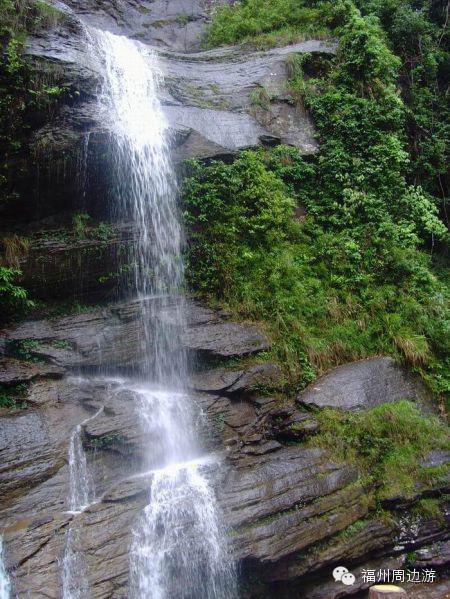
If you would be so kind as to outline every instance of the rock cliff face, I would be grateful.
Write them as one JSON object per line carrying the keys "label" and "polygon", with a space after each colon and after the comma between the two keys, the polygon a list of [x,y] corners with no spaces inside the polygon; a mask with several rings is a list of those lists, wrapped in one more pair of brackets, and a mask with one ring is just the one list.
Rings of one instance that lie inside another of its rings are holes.
{"label": "rock cliff face", "polygon": [[[216,490],[233,554],[240,566],[240,585],[242,598],[297,597],[308,599],[335,599],[365,591],[369,585],[360,576],[355,587],[348,588],[331,580],[334,566],[345,564],[356,574],[367,568],[433,567],[442,572],[448,567],[449,481],[444,479],[417,488],[415,494],[387,498],[383,506],[374,505],[374,490],[355,463],[343,462],[313,442],[319,425],[316,411],[328,406],[357,411],[408,397],[429,411],[429,399],[423,384],[386,356],[341,367],[323,376],[297,398],[286,395],[282,368],[267,358],[271,340],[256,324],[230,321],[229,314],[189,302],[183,341],[191,359],[190,393],[206,415],[197,432],[206,447],[221,460],[204,466]],[[111,299],[119,291],[120,255],[136,235],[127,224],[113,224],[107,232],[76,239],[59,219],[61,213],[86,210],[95,217],[107,215],[107,184],[102,174],[108,163],[108,128],[98,119],[96,99],[100,68],[88,46],[85,25],[103,28],[158,46],[164,71],[163,102],[172,130],[174,158],[228,156],[247,146],[281,142],[296,145],[305,155],[317,150],[310,118],[290,104],[285,58],[295,52],[333,53],[333,44],[314,40],[264,53],[232,48],[201,52],[200,37],[211,6],[200,1],[70,0],[56,4],[63,14],[57,26],[30,40],[27,51],[41,73],[51,73],[55,82],[77,93],[76,100],[62,104],[52,120],[32,135],[37,161],[46,164],[63,155],[69,164],[59,179],[41,177],[15,232],[36,230],[44,217],[52,232],[44,238],[34,236],[26,252],[18,257],[25,285],[40,298]],[[92,598],[128,598],[130,528],[147,501],[151,478],[142,475],[145,454],[139,421],[139,401],[133,389],[124,388],[123,381],[102,376],[106,364],[124,376],[140,367],[139,303],[124,300],[74,314],[24,322],[1,332],[0,387],[12,403],[0,413],[0,525],[6,545],[6,561],[17,597],[61,597],[60,567],[68,525],[77,523]],[[68,449],[72,432],[82,421],[82,441],[96,486],[97,501],[80,515],[68,512],[69,480]],[[444,598],[450,590],[443,577],[437,585],[418,585],[410,590],[410,597]],[[438,512],[417,515],[416,505],[421,498],[440,498]],[[444,451],[428,455],[424,467],[443,468],[450,458]],[[253,93],[263,89],[271,99],[265,109],[252,105]],[[158,316],[175,323],[170,304]],[[381,508],[389,508],[392,518],[383,517]],[[82,174],[74,179],[71,168]]]}
{"label": "rock cliff face", "polygon": [[[432,564],[445,565],[447,559],[434,544],[447,538],[442,519],[450,517],[450,508],[442,503],[442,513],[427,517],[414,515],[414,504],[419,498],[448,493],[448,483],[419,489],[415,498],[395,497],[391,509],[396,518],[388,521],[375,515],[372,490],[355,464],[337,462],[329,453],[309,442],[319,426],[314,412],[282,395],[283,377],[279,366],[258,360],[259,353],[270,346],[265,334],[252,324],[229,322],[226,315],[190,303],[184,343],[202,366],[190,377],[191,396],[202,408],[208,420],[197,430],[206,447],[221,454],[221,467],[204,464],[214,482],[235,558],[241,563],[242,591],[244,597],[290,596],[295,592],[301,597],[342,597],[343,588],[330,581],[330,573],[337,563],[402,568],[414,548],[426,548]],[[127,597],[129,531],[146,502],[151,477],[129,476],[142,468],[145,452],[139,424],[139,399],[118,380],[102,378],[98,348],[105,347],[104,362],[126,370],[139,364],[140,345],[136,330],[138,312],[136,301],[78,315],[25,323],[5,332],[3,354],[16,354],[21,342],[35,340],[26,361],[4,357],[1,383],[8,388],[25,385],[20,407],[3,415],[0,428],[1,482],[1,519],[7,550],[7,564],[14,577],[15,591],[23,597],[31,587],[36,596],[60,597],[60,564],[68,524],[75,518],[81,531],[81,548],[85,555],[92,597]],[[77,424],[96,414],[83,428],[83,442],[97,486],[97,502],[80,515],[67,513],[69,475],[67,462],[69,437]],[[390,360],[378,358],[349,366],[348,387],[368,385],[380,364],[393,369]],[[398,387],[408,380],[407,394],[423,399],[422,385],[396,366],[397,380],[384,390],[383,402],[397,400]],[[341,382],[341,368],[314,383],[314,391]],[[431,466],[444,465],[450,457],[444,452],[428,457]],[[98,368],[98,379],[84,379],[79,367]],[[238,365],[218,367],[218,361],[233,357]],[[301,398],[304,406],[310,392],[306,391]],[[170,319],[170,306],[164,316]]]}
{"label": "rock cliff face", "polygon": [[[104,3],[92,2],[54,3],[61,10],[55,25],[28,39],[27,56],[34,66],[35,79],[49,82],[65,91],[63,101],[50,120],[32,134],[30,172],[35,175],[25,181],[17,174],[17,193],[27,201],[2,208],[5,223],[10,227],[18,220],[56,217],[66,212],[89,210],[92,215],[110,216],[105,199],[108,186],[105,177],[111,157],[109,153],[109,131],[104,115],[99,116],[98,97],[102,73],[89,27],[99,27],[157,45],[162,71],[162,104],[172,131],[172,153],[176,161],[194,157],[224,157],[244,148],[264,143],[272,144],[280,141],[297,146],[305,154],[315,153],[317,146],[310,117],[292,104],[287,81],[286,61],[290,54],[308,52],[328,55],[334,52],[334,44],[313,40],[265,52],[254,52],[234,47],[199,52],[200,28],[206,17],[208,6],[197,2],[152,2],[135,4],[126,2]],[[269,99],[262,109],[254,99],[261,92]],[[156,37],[150,23],[158,23]]]}

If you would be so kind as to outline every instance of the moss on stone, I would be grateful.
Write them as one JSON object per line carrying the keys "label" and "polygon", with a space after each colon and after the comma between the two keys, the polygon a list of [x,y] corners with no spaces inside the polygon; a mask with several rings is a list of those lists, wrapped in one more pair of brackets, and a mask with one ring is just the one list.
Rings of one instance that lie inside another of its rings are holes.
{"label": "moss on stone", "polygon": [[319,424],[319,433],[308,443],[331,449],[335,458],[357,462],[377,488],[377,499],[382,500],[396,496],[412,497],[417,492],[417,483],[429,484],[443,472],[428,473],[426,468],[421,467],[420,463],[430,450],[450,447],[449,429],[435,416],[422,414],[416,405],[405,400],[389,404],[384,404],[361,413],[346,413],[331,409],[324,409],[316,414]]}

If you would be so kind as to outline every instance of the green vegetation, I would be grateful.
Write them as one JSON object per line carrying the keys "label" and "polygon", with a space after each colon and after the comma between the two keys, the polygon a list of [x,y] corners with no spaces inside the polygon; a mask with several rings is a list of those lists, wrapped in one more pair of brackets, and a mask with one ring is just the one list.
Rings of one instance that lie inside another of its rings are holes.
{"label": "green vegetation", "polygon": [[448,166],[447,145],[450,123],[450,116],[448,98],[449,89],[450,55],[448,20],[449,14],[445,2],[432,2],[428,0],[401,0],[386,2],[382,0],[372,0],[365,2],[357,0],[357,4],[364,15],[378,18],[392,50],[400,59],[399,80],[405,105],[405,131],[409,158],[408,177],[414,184],[419,184],[439,201],[441,211],[448,223],[445,204],[448,199]]}
{"label": "green vegetation", "polygon": [[44,360],[39,356],[35,355],[34,350],[38,349],[40,345],[39,341],[32,339],[26,339],[17,341],[14,340],[9,342],[7,349],[8,354],[18,359],[23,360],[29,362],[41,362]]}
{"label": "green vegetation", "polygon": [[252,106],[258,107],[267,110],[270,106],[270,98],[267,92],[264,88],[259,88],[251,92],[250,97],[250,101]]}
{"label": "green vegetation", "polygon": [[28,254],[30,242],[28,238],[19,236],[15,234],[7,235],[0,237],[0,243],[3,247],[4,251],[4,260],[5,266],[12,267],[19,269],[21,259]]}
{"label": "green vegetation", "polygon": [[[288,60],[292,102],[301,102],[312,112],[320,140],[320,152],[317,157],[303,158],[291,147],[243,152],[234,163],[193,164],[184,191],[185,212],[191,244],[188,252],[190,285],[197,292],[232,309],[237,315],[262,321],[274,337],[276,353],[289,372],[294,389],[303,386],[321,372],[339,363],[385,352],[419,369],[438,395],[449,390],[448,339],[448,285],[437,266],[442,261],[444,244],[448,239],[438,198],[432,195],[431,184],[411,175],[412,161],[406,129],[408,110],[398,92],[398,75],[402,62],[393,52],[379,21],[373,15],[362,15],[351,0],[340,0],[327,8],[328,21],[340,43],[336,59],[305,55]],[[220,10],[212,30],[217,32],[211,43],[228,43],[232,39],[219,33]],[[251,1],[226,10],[251,10],[257,22],[262,18]],[[305,219],[293,218],[296,205],[307,210]],[[282,5],[274,0],[263,4],[275,11]],[[250,33],[239,31],[232,40],[243,39]]]}
{"label": "green vegetation", "polygon": [[19,410],[24,409],[28,406],[24,398],[27,390],[27,385],[22,383],[17,385],[10,386],[0,385],[0,410],[4,409],[13,410]]}
{"label": "green vegetation", "polygon": [[90,217],[87,213],[77,213],[72,217],[73,229],[73,234],[75,238],[79,240],[86,238],[87,227]]}
{"label": "green vegetation", "polygon": [[230,4],[223,4],[216,9],[213,21],[208,30],[206,40],[206,46],[212,46],[223,44],[232,44],[239,41],[248,42],[259,48],[263,48],[275,45],[290,43],[312,37],[325,37],[329,32],[326,25],[329,19],[331,2],[327,1],[295,0],[247,0]]}
{"label": "green vegetation", "polygon": [[[322,199],[317,190],[317,167],[305,161],[292,148],[278,147],[271,151],[244,152],[233,164],[213,163],[207,167],[194,162],[185,186],[186,221],[190,232],[189,267],[187,271],[191,286],[211,301],[218,300],[242,317],[263,321],[274,337],[279,358],[287,366],[294,381],[301,386],[313,379],[315,373],[342,362],[384,352],[402,357],[417,367],[432,368],[435,353],[444,352],[445,337],[442,286],[430,271],[428,257],[417,250],[411,237],[402,245],[398,241],[404,230],[408,235],[414,223],[397,222],[390,216],[387,205],[382,209],[377,198],[365,208],[372,213],[372,222],[362,213],[362,222],[355,218],[354,225],[345,223],[346,213],[336,220],[336,227],[326,227],[326,217],[321,218]],[[307,201],[310,214],[315,210],[316,215],[299,222],[294,219],[294,206],[301,199]],[[389,237],[374,236],[378,227],[389,231]],[[367,237],[371,226],[374,232],[372,240]],[[334,215],[330,209],[330,224]]]}
{"label": "green vegetation", "polygon": [[65,94],[66,90],[52,82],[50,77],[43,78],[35,73],[30,62],[24,59],[22,54],[27,34],[39,31],[41,28],[54,26],[65,16],[59,10],[41,0],[0,0],[0,153],[2,157],[0,165],[0,203],[13,202],[16,196],[15,187],[12,175],[15,162],[27,146],[27,138],[30,133],[32,115],[40,111],[48,112]]}
{"label": "green vegetation", "polygon": [[109,272],[99,278],[98,281],[101,285],[102,284],[108,283],[115,280],[119,280],[124,277],[125,277],[134,271],[137,266],[133,263],[129,264],[123,264],[118,267],[117,271],[113,272]]}
{"label": "green vegetation", "polygon": [[15,282],[17,278],[22,274],[19,269],[0,266],[0,304],[1,308],[0,323],[7,321],[15,316],[20,316],[27,309],[34,307],[34,303],[28,299],[26,290]]}
{"label": "green vegetation", "polygon": [[123,445],[125,442],[125,437],[117,432],[111,432],[113,433],[108,433],[95,438],[91,437],[86,440],[85,444],[87,448],[97,450],[101,450],[112,449],[118,445]]}
{"label": "green vegetation", "polygon": [[[349,460],[355,462],[361,466],[364,475],[368,475],[377,486],[377,499],[382,500],[390,497],[413,495],[418,482],[425,484],[430,482],[426,469],[420,466],[421,459],[433,448],[450,448],[450,439],[447,427],[434,416],[424,416],[415,405],[407,401],[401,401],[379,406],[363,413],[345,413],[330,409],[324,409],[316,414],[320,424],[319,433],[312,440],[313,445],[332,449],[336,459]],[[424,513],[427,505],[417,507]]]}
{"label": "green vegetation", "polygon": [[55,348],[63,350],[71,350],[72,348],[72,343],[67,340],[54,340],[52,344]]}
{"label": "green vegetation", "polygon": [[412,513],[422,518],[431,519],[435,519],[443,521],[445,520],[444,514],[442,508],[442,498],[439,499],[435,498],[423,498],[416,503],[413,508]]}
{"label": "green vegetation", "polygon": [[106,242],[113,236],[113,229],[110,223],[106,222],[101,222],[94,226],[91,222],[91,216],[85,212],[78,212],[72,215],[72,224],[71,228],[48,231],[40,238],[48,240],[56,240],[66,243],[70,243],[74,241],[90,240],[94,240]]}

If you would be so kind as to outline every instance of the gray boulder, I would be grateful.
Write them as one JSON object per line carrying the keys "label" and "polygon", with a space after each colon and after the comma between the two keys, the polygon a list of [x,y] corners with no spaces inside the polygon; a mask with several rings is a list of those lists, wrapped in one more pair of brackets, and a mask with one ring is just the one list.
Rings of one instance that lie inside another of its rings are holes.
{"label": "gray boulder", "polygon": [[394,402],[403,399],[409,399],[419,401],[428,401],[430,394],[422,381],[399,365],[391,358],[382,356],[359,361],[337,367],[315,381],[304,391],[298,396],[298,400],[302,403],[320,408],[329,407],[346,410],[357,411],[368,409],[384,403]]}

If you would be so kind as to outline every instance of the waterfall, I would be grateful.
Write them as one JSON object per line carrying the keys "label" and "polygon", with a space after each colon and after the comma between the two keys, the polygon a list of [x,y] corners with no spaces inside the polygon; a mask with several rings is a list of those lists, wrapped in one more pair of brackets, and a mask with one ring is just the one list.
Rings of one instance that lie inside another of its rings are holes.
{"label": "waterfall", "polygon": [[82,443],[83,426],[102,412],[103,407],[92,416],[86,419],[75,428],[71,434],[69,446],[69,511],[74,517],[73,521],[69,523],[66,535],[64,553],[62,559],[62,599],[83,599],[89,596],[89,585],[87,580],[84,556],[80,547],[81,541],[81,533],[75,517],[88,507],[95,499],[95,489],[92,478],[89,472],[86,457]]}
{"label": "waterfall", "polygon": [[91,419],[89,418],[75,428],[71,435],[69,447],[69,508],[72,513],[79,513],[85,509],[92,501],[94,497],[94,491],[93,482],[88,470],[86,457],[82,443],[82,427]]}
{"label": "waterfall", "polygon": [[4,564],[3,551],[3,540],[0,535],[0,599],[9,599],[10,597],[11,590],[9,577]]}
{"label": "waterfall", "polygon": [[[134,279],[131,283],[131,294],[142,300],[141,321],[143,367],[145,379],[164,385],[169,381],[172,387],[183,387],[186,376],[186,358],[181,349],[180,334],[183,324],[183,299],[179,295],[183,282],[183,265],[181,256],[182,236],[176,192],[175,175],[172,169],[167,141],[167,125],[158,97],[158,89],[161,78],[156,55],[142,44],[105,32],[95,32],[105,64],[105,81],[100,100],[101,106],[112,133],[112,148],[114,157],[113,174],[114,181],[113,198],[115,217],[132,220],[136,227],[137,239],[128,260],[133,265]],[[159,318],[162,308],[171,305],[174,318],[170,327]]]}
{"label": "waterfall", "polygon": [[130,292],[141,300],[140,327],[143,359],[130,386],[138,397],[142,427],[148,441],[147,466],[152,479],[148,503],[134,526],[130,551],[130,594],[137,599],[232,599],[235,595],[234,567],[227,551],[224,532],[208,474],[217,465],[212,457],[202,457],[202,449],[196,438],[196,423],[201,413],[186,390],[187,359],[180,340],[184,321],[182,244],[183,240],[174,173],[172,169],[168,144],[168,127],[158,97],[162,77],[156,54],[143,44],[106,32],[92,31],[93,43],[104,62],[105,78],[99,104],[111,133],[111,149],[113,153],[113,200],[116,217],[133,220],[137,230],[137,240],[129,258],[134,268],[134,278],[130,283]]}

